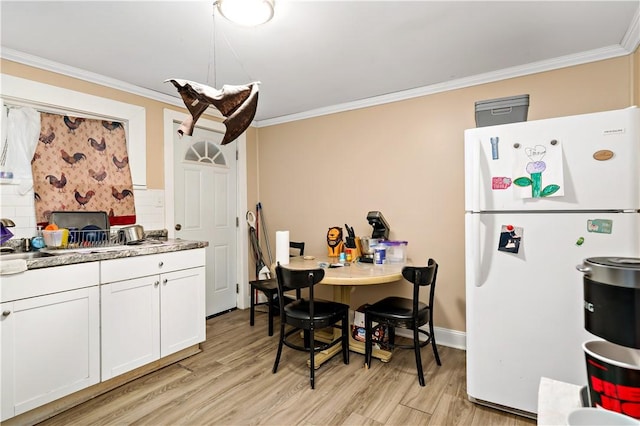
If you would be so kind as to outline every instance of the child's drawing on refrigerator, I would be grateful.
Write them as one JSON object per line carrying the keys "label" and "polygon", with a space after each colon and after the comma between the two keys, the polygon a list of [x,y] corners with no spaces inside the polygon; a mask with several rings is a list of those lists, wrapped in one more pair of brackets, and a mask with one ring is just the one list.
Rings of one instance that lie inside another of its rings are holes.
{"label": "child's drawing on refrigerator", "polygon": [[[537,198],[553,196],[563,196],[564,194],[562,183],[564,178],[563,173],[563,161],[562,150],[559,142],[554,140],[549,143],[549,147],[540,144],[523,148],[517,148],[514,167],[514,176],[520,176],[513,180],[513,184],[521,189],[517,194],[522,198]],[[524,170],[530,176],[522,176]]]}

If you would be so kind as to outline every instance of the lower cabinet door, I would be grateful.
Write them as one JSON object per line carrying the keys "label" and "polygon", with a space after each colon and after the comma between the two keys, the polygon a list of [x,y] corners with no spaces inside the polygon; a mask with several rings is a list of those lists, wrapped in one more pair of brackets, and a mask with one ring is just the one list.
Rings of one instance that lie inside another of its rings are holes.
{"label": "lower cabinet door", "polygon": [[99,290],[97,286],[24,299],[2,304],[2,317],[0,326],[2,389],[2,420],[15,416],[99,382],[100,378],[100,312]]}
{"label": "lower cabinet door", "polygon": [[156,360],[160,358],[160,324],[159,295],[160,289],[159,276],[156,275],[101,285],[102,355],[102,377],[103,381],[132,370]]}
{"label": "lower cabinet door", "polygon": [[161,356],[166,356],[190,346],[205,341],[205,330],[205,267],[198,267],[161,274]]}

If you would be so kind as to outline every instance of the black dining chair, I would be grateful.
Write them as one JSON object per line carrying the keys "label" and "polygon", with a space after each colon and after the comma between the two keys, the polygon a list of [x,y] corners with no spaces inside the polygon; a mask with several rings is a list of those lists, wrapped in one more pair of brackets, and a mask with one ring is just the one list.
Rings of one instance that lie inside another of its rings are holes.
{"label": "black dining chair", "polygon": [[[314,286],[324,278],[324,270],[320,268],[307,270],[295,270],[287,269],[278,264],[276,268],[276,272],[280,305],[280,333],[278,349],[272,372],[276,374],[284,345],[296,350],[310,352],[310,388],[315,389],[315,353],[342,343],[343,364],[349,364],[349,323],[348,318],[349,306],[341,303],[315,299],[314,294]],[[340,322],[341,336],[328,343],[319,342],[315,341],[315,330],[331,327],[337,327]],[[285,304],[284,293],[285,289],[308,289],[308,298],[301,298]],[[305,339],[300,343],[300,331],[304,331]]]}
{"label": "black dining chair", "polygon": [[[271,278],[269,279],[259,279],[249,282],[250,286],[251,301],[250,304],[250,326],[254,326],[255,320],[255,306],[266,305],[268,306],[268,335],[273,336],[273,318],[277,313],[278,307],[279,305],[277,297],[277,283],[275,278]],[[299,256],[303,256],[304,254],[305,242],[290,242],[290,257]],[[265,296],[267,300],[264,302],[256,302],[256,291],[261,291]],[[296,298],[300,298],[300,290],[296,289]],[[294,299],[287,296],[288,300],[292,300]],[[297,253],[293,253],[297,250]]]}
{"label": "black dining chair", "polygon": [[[392,349],[396,347],[414,349],[419,385],[425,386],[420,349],[431,343],[437,365],[441,365],[435,338],[433,324],[433,306],[438,265],[433,259],[429,259],[427,267],[419,267],[407,266],[402,269],[402,276],[413,284],[413,298],[388,297],[364,308],[365,323],[365,365],[370,367],[372,355],[372,323],[376,322],[387,326],[389,331],[389,343]],[[396,327],[411,329],[413,333],[413,345],[395,345],[395,331]],[[428,305],[419,300],[420,288],[425,286],[430,286]],[[420,342],[419,333],[426,335],[426,341]],[[419,328],[428,323],[429,331]]]}

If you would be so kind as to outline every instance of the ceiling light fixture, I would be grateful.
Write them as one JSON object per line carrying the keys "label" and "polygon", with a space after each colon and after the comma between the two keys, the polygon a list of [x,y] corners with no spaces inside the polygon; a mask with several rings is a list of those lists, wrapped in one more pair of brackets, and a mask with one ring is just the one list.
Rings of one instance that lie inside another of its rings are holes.
{"label": "ceiling light fixture", "polygon": [[231,21],[240,25],[247,26],[256,26],[267,22],[272,19],[274,12],[275,0],[217,0],[215,3],[222,16]]}

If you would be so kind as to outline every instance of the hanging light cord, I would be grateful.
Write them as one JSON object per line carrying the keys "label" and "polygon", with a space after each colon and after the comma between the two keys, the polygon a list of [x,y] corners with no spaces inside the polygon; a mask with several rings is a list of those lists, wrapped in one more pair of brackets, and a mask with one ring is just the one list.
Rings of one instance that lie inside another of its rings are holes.
{"label": "hanging light cord", "polygon": [[[215,68],[215,64],[217,59],[215,49],[215,31],[216,27],[215,22],[215,9],[217,1],[213,3],[212,18],[212,25],[210,39],[209,53],[207,75],[207,85],[211,85],[213,83],[213,87],[217,87],[216,75]],[[209,81],[211,75],[213,82]]]}
{"label": "hanging light cord", "polygon": [[227,46],[240,66],[242,70],[247,76],[250,82],[251,81],[255,81],[247,71],[244,65],[237,54],[235,50],[231,45],[228,39],[224,33],[225,32],[222,32],[222,36],[224,39]]}
{"label": "hanging light cord", "polygon": [[[217,77],[215,68],[217,63],[216,48],[215,37],[216,39],[216,23],[215,10],[219,1],[213,1],[212,22],[212,27],[210,41],[207,75],[207,85],[211,85],[210,76],[213,81],[212,87],[217,88]],[[231,45],[223,29],[220,29],[221,34],[227,46],[240,66],[243,72],[246,74],[250,81],[255,81],[247,71],[234,48]]]}

